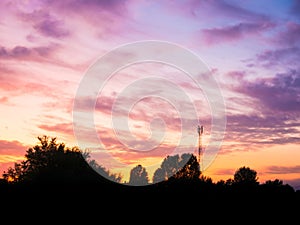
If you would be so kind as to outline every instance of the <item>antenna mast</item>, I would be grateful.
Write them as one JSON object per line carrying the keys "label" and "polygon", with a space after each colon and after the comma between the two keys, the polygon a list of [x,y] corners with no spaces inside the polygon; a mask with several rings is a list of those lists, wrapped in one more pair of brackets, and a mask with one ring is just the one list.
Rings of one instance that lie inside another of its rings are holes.
{"label": "antenna mast", "polygon": [[197,128],[198,136],[198,161],[200,166],[202,151],[203,153],[203,143],[202,138],[204,130],[204,129],[202,125],[200,127],[199,124]]}

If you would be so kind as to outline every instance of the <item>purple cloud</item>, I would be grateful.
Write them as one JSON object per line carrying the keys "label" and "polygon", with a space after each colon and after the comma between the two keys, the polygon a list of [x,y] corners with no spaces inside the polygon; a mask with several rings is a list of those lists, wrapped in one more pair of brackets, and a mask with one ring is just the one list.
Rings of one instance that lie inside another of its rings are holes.
{"label": "purple cloud", "polygon": [[238,81],[240,85],[231,87],[232,90],[247,96],[249,100],[246,101],[242,98],[230,98],[231,105],[240,105],[240,107],[246,106],[256,110],[257,114],[228,114],[227,119],[227,134],[225,138],[227,140],[231,140],[240,141],[242,145],[246,143],[251,144],[251,148],[263,144],[275,144],[300,143],[300,133],[298,129],[300,123],[298,123],[300,107],[300,73],[296,70],[290,70],[289,72],[277,74],[274,78],[260,78],[253,81],[248,81],[244,80],[245,72],[231,72],[228,75]]}
{"label": "purple cloud", "polygon": [[264,22],[266,23],[241,23],[230,26],[229,26],[218,28],[205,29],[201,30],[200,34],[200,38],[207,44],[215,44],[239,40],[243,38],[248,38],[250,34],[251,35],[259,35],[263,32],[275,26],[273,24],[269,22]]}
{"label": "purple cloud", "polygon": [[95,10],[96,8],[96,11],[102,10],[115,11],[120,12],[124,12],[127,1],[111,0],[68,0],[64,1],[60,1],[56,2],[51,0],[50,4],[55,5],[60,8],[64,10],[73,10],[77,11],[78,9]]}
{"label": "purple cloud", "polygon": [[227,146],[225,144],[222,149],[221,154],[239,150],[243,150],[247,149],[251,150],[260,149],[263,145],[286,144],[291,143],[300,144],[300,133],[298,129],[300,125],[299,121],[300,101],[300,73],[296,70],[290,70],[289,72],[277,74],[274,78],[260,78],[253,81],[245,81],[246,72],[242,71],[237,71],[226,74],[238,82],[238,86],[232,85],[231,87],[233,91],[247,96],[244,98],[237,97],[229,99],[228,108],[237,106],[244,107],[246,106],[256,111],[258,113],[244,114],[234,114],[228,113],[227,118],[227,123],[225,141],[232,141],[239,142],[239,144]]}
{"label": "purple cloud", "polygon": [[295,22],[288,22],[286,25],[285,30],[281,31],[275,39],[275,42],[277,42],[282,45],[287,46],[298,46],[300,43],[300,24]]}
{"label": "purple cloud", "polygon": [[260,21],[268,19],[268,16],[263,14],[258,13],[242,7],[242,6],[236,3],[232,4],[226,1],[220,0],[212,0],[208,1],[198,0],[190,0],[182,2],[178,1],[175,4],[174,1],[167,2],[168,6],[177,12],[181,12],[193,17],[203,17],[207,18],[209,14],[209,16],[214,15],[218,15],[209,19],[219,19],[219,17],[226,18],[243,20],[248,21]]}
{"label": "purple cloud", "polygon": [[298,70],[290,70],[289,72],[276,74],[276,76],[272,78],[265,78],[257,79],[255,82],[243,81],[239,87],[233,88],[237,91],[258,100],[260,103],[260,107],[265,108],[264,112],[268,109],[273,112],[291,112],[296,113],[300,111],[300,95],[299,97],[300,89],[300,74]]}
{"label": "purple cloud", "polygon": [[290,118],[287,116],[282,115],[266,114],[265,112],[264,116],[252,115],[227,115],[227,125],[226,129],[225,142],[234,140],[241,143],[236,146],[230,145],[228,150],[225,145],[224,148],[223,153],[227,152],[231,152],[233,150],[249,148],[254,149],[261,146],[263,144],[272,145],[277,144],[300,143],[300,133],[298,129],[300,125],[296,118]]}
{"label": "purple cloud", "polygon": [[269,166],[265,169],[265,173],[276,174],[285,174],[300,173],[300,165],[295,165],[297,166]]}
{"label": "purple cloud", "polygon": [[232,72],[227,75],[238,81],[239,85],[231,87],[233,91],[240,93],[248,97],[246,98],[240,98],[236,97],[230,99],[229,107],[239,105],[242,107],[246,106],[256,111],[258,113],[244,114],[232,114],[228,113],[227,118],[227,123],[225,141],[231,141],[240,142],[237,145],[223,146],[221,153],[226,153],[238,150],[243,150],[248,148],[252,150],[259,149],[264,145],[287,144],[291,143],[300,144],[299,120],[300,102],[300,73],[296,70],[291,70],[285,73],[280,73],[272,78],[260,78],[253,81],[245,81],[245,72]]}
{"label": "purple cloud", "polygon": [[236,4],[234,5],[222,0],[221,1],[217,0],[212,0],[214,1],[209,1],[209,3],[212,3],[216,9],[217,10],[222,14],[228,16],[242,19],[249,20],[249,19],[253,21],[254,20],[266,20],[267,18],[267,16],[265,15],[250,11]]}
{"label": "purple cloud", "polygon": [[[121,23],[124,27],[124,19],[128,14],[128,1],[108,0],[68,0],[64,1],[48,1],[44,6],[54,10],[60,14],[68,15],[71,18],[79,17],[82,20],[84,20],[94,25],[98,25],[100,29],[105,29],[106,32],[110,32],[112,28],[117,27]],[[118,19],[123,18],[120,20]]]}
{"label": "purple cloud", "polygon": [[34,25],[34,28],[43,35],[46,36],[57,38],[65,37],[69,35],[71,33],[63,27],[63,22],[58,20],[48,19],[46,19]]}
{"label": "purple cloud", "polygon": [[299,17],[300,13],[300,1],[298,0],[294,0],[290,10],[290,12],[294,14]]}
{"label": "purple cloud", "polygon": [[20,46],[16,46],[10,49],[8,49],[2,46],[0,46],[0,60],[1,58],[4,59],[26,59],[30,60],[35,59],[38,57],[48,57],[52,52],[53,54],[54,49],[56,49],[56,46],[52,45],[54,46],[41,46],[29,48],[30,47]]}
{"label": "purple cloud", "polygon": [[298,65],[299,58],[300,52],[300,48],[298,47],[290,47],[286,48],[282,48],[273,50],[267,50],[257,55],[256,64],[260,64],[264,67],[267,68],[271,68],[276,65],[280,65],[285,66],[289,65],[291,66]]}

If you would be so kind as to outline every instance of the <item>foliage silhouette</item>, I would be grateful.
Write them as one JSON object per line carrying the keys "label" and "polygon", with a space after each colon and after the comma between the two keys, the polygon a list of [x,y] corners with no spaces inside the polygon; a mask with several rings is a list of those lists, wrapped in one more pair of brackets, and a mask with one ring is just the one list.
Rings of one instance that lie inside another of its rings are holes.
{"label": "foliage silhouette", "polygon": [[268,193],[280,193],[282,192],[287,193],[291,193],[295,192],[294,188],[290,185],[288,184],[284,184],[282,180],[276,179],[272,180],[268,180],[264,182],[266,183],[261,184],[261,188],[263,192]]}
{"label": "foliage silhouette", "polygon": [[119,173],[120,174],[112,173],[107,169],[103,166],[98,164],[94,159],[90,159],[90,154],[86,152],[84,152],[84,157],[85,159],[88,163],[90,167],[94,169],[97,173],[109,180],[117,183],[121,183],[122,181],[123,176]]}
{"label": "foliage silhouette", "polygon": [[237,169],[234,175],[234,183],[241,184],[251,184],[255,185],[259,184],[258,180],[257,173],[255,170],[248,168],[250,167],[242,166],[244,167],[240,167],[238,170]]}
{"label": "foliage silhouette", "polygon": [[148,172],[147,172],[145,167],[142,167],[142,165],[137,165],[137,166],[131,169],[130,174],[129,183],[130,185],[139,186],[143,186],[149,184]]}
{"label": "foliage silhouette", "polygon": [[37,137],[40,143],[27,150],[25,156],[25,160],[19,163],[15,163],[14,167],[7,168],[9,169],[3,173],[3,177],[6,181],[14,183],[23,183],[25,182],[43,184],[52,184],[59,183],[57,184],[72,183],[97,182],[100,176],[94,169],[101,170],[101,174],[116,181],[120,181],[120,177],[110,173],[102,167],[97,164],[93,161],[90,161],[91,165],[88,164],[89,153],[87,152],[82,153],[77,147],[71,147],[73,148],[66,147],[64,143],[57,143],[55,138],[51,138],[47,136]]}
{"label": "foliage silhouette", "polygon": [[200,168],[200,167],[196,156],[190,153],[183,153],[182,155],[176,154],[177,155],[168,156],[164,159],[160,167],[156,169],[153,175],[153,183],[156,183],[170,179],[191,179],[189,180],[199,179],[200,173],[201,175]]}

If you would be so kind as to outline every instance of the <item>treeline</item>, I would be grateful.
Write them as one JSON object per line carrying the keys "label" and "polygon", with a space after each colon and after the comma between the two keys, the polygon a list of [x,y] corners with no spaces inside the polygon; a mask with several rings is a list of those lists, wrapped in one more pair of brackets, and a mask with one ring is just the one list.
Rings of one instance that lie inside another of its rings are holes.
{"label": "treeline", "polygon": [[32,192],[45,191],[67,193],[81,193],[85,191],[89,193],[109,193],[129,195],[132,194],[144,193],[163,194],[169,196],[178,193],[197,196],[200,195],[218,196],[223,195],[253,193],[266,195],[281,194],[293,195],[298,192],[288,184],[284,184],[280,179],[269,180],[263,183],[259,183],[256,171],[246,166],[237,169],[232,178],[215,182],[209,177],[202,174],[196,156],[187,153],[180,155],[174,155],[166,157],[154,173],[153,177],[150,179],[146,170],[142,165],[138,165],[130,170],[130,178],[128,183],[122,181],[122,175],[113,173],[97,163],[95,160],[90,159],[89,153],[80,151],[77,147],[68,148],[64,143],[57,143],[56,138],[51,138],[47,136],[38,137],[40,143],[27,150],[25,156],[25,160],[15,164],[2,174],[3,177],[0,182],[0,189],[2,193],[11,194],[27,191]]}

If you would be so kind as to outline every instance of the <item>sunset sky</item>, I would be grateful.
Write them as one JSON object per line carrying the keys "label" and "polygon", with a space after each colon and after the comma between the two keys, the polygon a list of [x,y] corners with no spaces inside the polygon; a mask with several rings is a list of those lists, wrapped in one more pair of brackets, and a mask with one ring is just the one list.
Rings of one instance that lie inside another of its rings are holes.
{"label": "sunset sky", "polygon": [[[16,162],[23,160],[26,149],[38,143],[37,136],[48,135],[71,147],[84,143],[81,147],[92,152],[99,163],[114,172],[122,172],[124,180],[128,180],[129,170],[140,163],[147,168],[150,179],[163,158],[176,152],[194,152],[197,147],[197,120],[204,126],[203,146],[209,146],[214,114],[209,97],[185,72],[164,63],[148,62],[133,64],[116,71],[102,87],[101,93],[87,93],[101,81],[102,71],[95,75],[95,82],[91,83],[91,89],[79,97],[78,90],[93,65],[106,54],[122,46],[147,40],[171,43],[191,51],[199,57],[217,83],[221,91],[226,113],[226,126],[223,140],[217,153],[212,158],[204,151],[203,160],[207,157],[209,161],[202,172],[216,181],[233,177],[235,170],[245,165],[257,171],[260,182],[277,178],[300,189],[300,1],[282,0],[206,1],[202,0],[170,1],[130,0],[69,0],[61,1],[39,0],[2,0],[0,5],[0,173]],[[74,102],[78,102],[75,109],[83,112],[80,124],[87,124],[84,112],[93,108],[94,126],[99,136],[98,142],[91,138],[89,128],[80,130],[80,141],[74,130]],[[133,52],[119,54],[106,64],[116,65]],[[189,118],[191,105],[195,108],[197,117]],[[129,131],[118,125],[128,123]],[[157,54],[168,54],[163,47]],[[96,105],[91,95],[97,96]],[[182,120],[188,128],[182,129]]]}

